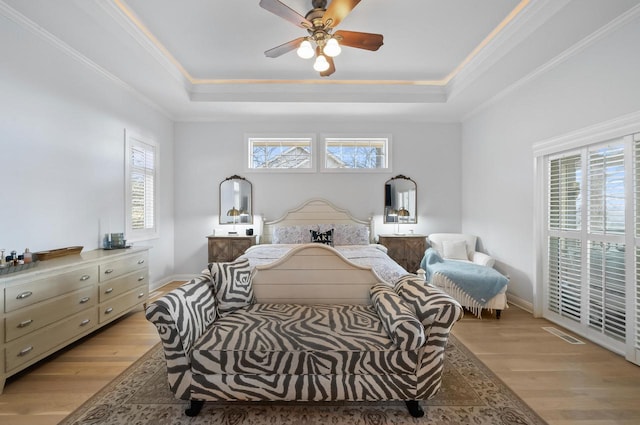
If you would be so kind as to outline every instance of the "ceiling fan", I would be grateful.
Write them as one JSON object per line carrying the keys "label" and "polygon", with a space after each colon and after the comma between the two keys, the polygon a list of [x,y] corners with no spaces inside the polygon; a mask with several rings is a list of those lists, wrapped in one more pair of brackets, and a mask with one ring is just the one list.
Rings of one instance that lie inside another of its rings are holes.
{"label": "ceiling fan", "polygon": [[332,34],[333,29],[350,13],[361,0],[332,0],[326,9],[327,0],[312,0],[312,8],[304,17],[279,0],[260,0],[260,6],[270,12],[308,31],[309,35],[304,37],[300,37],[273,48],[264,52],[267,57],[276,58],[296,48],[299,56],[305,59],[315,57],[314,68],[323,78],[336,72],[333,58],[339,54],[341,50],[340,45],[374,51],[378,50],[383,43],[383,36],[378,34],[339,30]]}

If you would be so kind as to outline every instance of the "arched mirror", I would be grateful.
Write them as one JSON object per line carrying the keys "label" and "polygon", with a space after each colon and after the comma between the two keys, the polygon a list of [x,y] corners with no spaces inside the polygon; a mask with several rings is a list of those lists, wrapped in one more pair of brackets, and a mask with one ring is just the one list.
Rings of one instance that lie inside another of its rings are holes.
{"label": "arched mirror", "polygon": [[385,183],[384,192],[385,205],[384,208],[384,223],[411,224],[417,223],[416,203],[417,193],[416,183],[411,179],[403,175],[399,175],[390,179]]}
{"label": "arched mirror", "polygon": [[220,208],[219,221],[222,224],[250,224],[253,222],[252,205],[252,186],[250,182],[244,178],[236,175],[224,179],[220,184],[219,195],[219,204]]}

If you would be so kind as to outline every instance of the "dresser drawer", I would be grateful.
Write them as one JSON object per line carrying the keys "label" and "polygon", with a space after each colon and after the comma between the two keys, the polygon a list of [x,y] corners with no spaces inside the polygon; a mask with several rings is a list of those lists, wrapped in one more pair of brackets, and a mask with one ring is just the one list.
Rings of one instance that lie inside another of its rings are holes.
{"label": "dresser drawer", "polygon": [[146,302],[148,295],[148,286],[144,285],[126,293],[118,297],[116,297],[104,303],[101,303],[99,307],[99,322],[102,323],[117,317],[134,306],[141,303]]}
{"label": "dresser drawer", "polygon": [[132,272],[138,270],[147,268],[147,253],[145,252],[137,255],[130,256],[123,259],[101,264],[100,267],[100,282],[104,282]]}
{"label": "dresser drawer", "polygon": [[109,280],[107,282],[99,284],[99,302],[103,302],[116,297],[124,293],[142,285],[148,286],[148,269],[145,268],[121,277]]}
{"label": "dresser drawer", "polygon": [[37,359],[44,354],[57,347],[67,345],[69,340],[74,337],[89,331],[97,325],[97,312],[96,308],[91,308],[63,320],[6,344],[5,352],[6,372],[8,373],[26,363]]}
{"label": "dresser drawer", "polygon": [[5,318],[5,341],[7,342],[26,335],[63,318],[97,305],[96,290],[94,286],[90,286],[72,292],[7,314]]}
{"label": "dresser drawer", "polygon": [[92,266],[52,276],[5,288],[5,312],[10,312],[62,294],[70,292],[86,286],[95,285],[98,281],[98,266]]}

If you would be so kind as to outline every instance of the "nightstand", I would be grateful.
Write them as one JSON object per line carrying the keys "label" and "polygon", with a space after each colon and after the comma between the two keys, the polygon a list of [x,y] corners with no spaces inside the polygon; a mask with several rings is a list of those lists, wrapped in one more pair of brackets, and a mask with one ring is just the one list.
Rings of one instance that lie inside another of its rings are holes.
{"label": "nightstand", "polygon": [[251,246],[255,245],[257,240],[257,235],[247,236],[235,236],[233,235],[225,236],[207,235],[208,243],[208,262],[229,262],[234,261],[237,257],[241,255]]}
{"label": "nightstand", "polygon": [[403,235],[379,235],[379,243],[385,246],[388,250],[388,255],[407,271],[414,274],[420,267],[420,263],[427,248],[426,235],[412,234],[405,234]]}

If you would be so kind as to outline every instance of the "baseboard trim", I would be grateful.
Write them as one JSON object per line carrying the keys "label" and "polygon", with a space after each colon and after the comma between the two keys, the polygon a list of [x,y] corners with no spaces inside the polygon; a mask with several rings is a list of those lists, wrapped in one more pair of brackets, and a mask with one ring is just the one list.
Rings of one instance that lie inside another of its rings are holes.
{"label": "baseboard trim", "polygon": [[511,294],[507,293],[507,300],[509,304],[512,304],[532,314],[533,314],[533,304],[530,302],[526,300]]}

